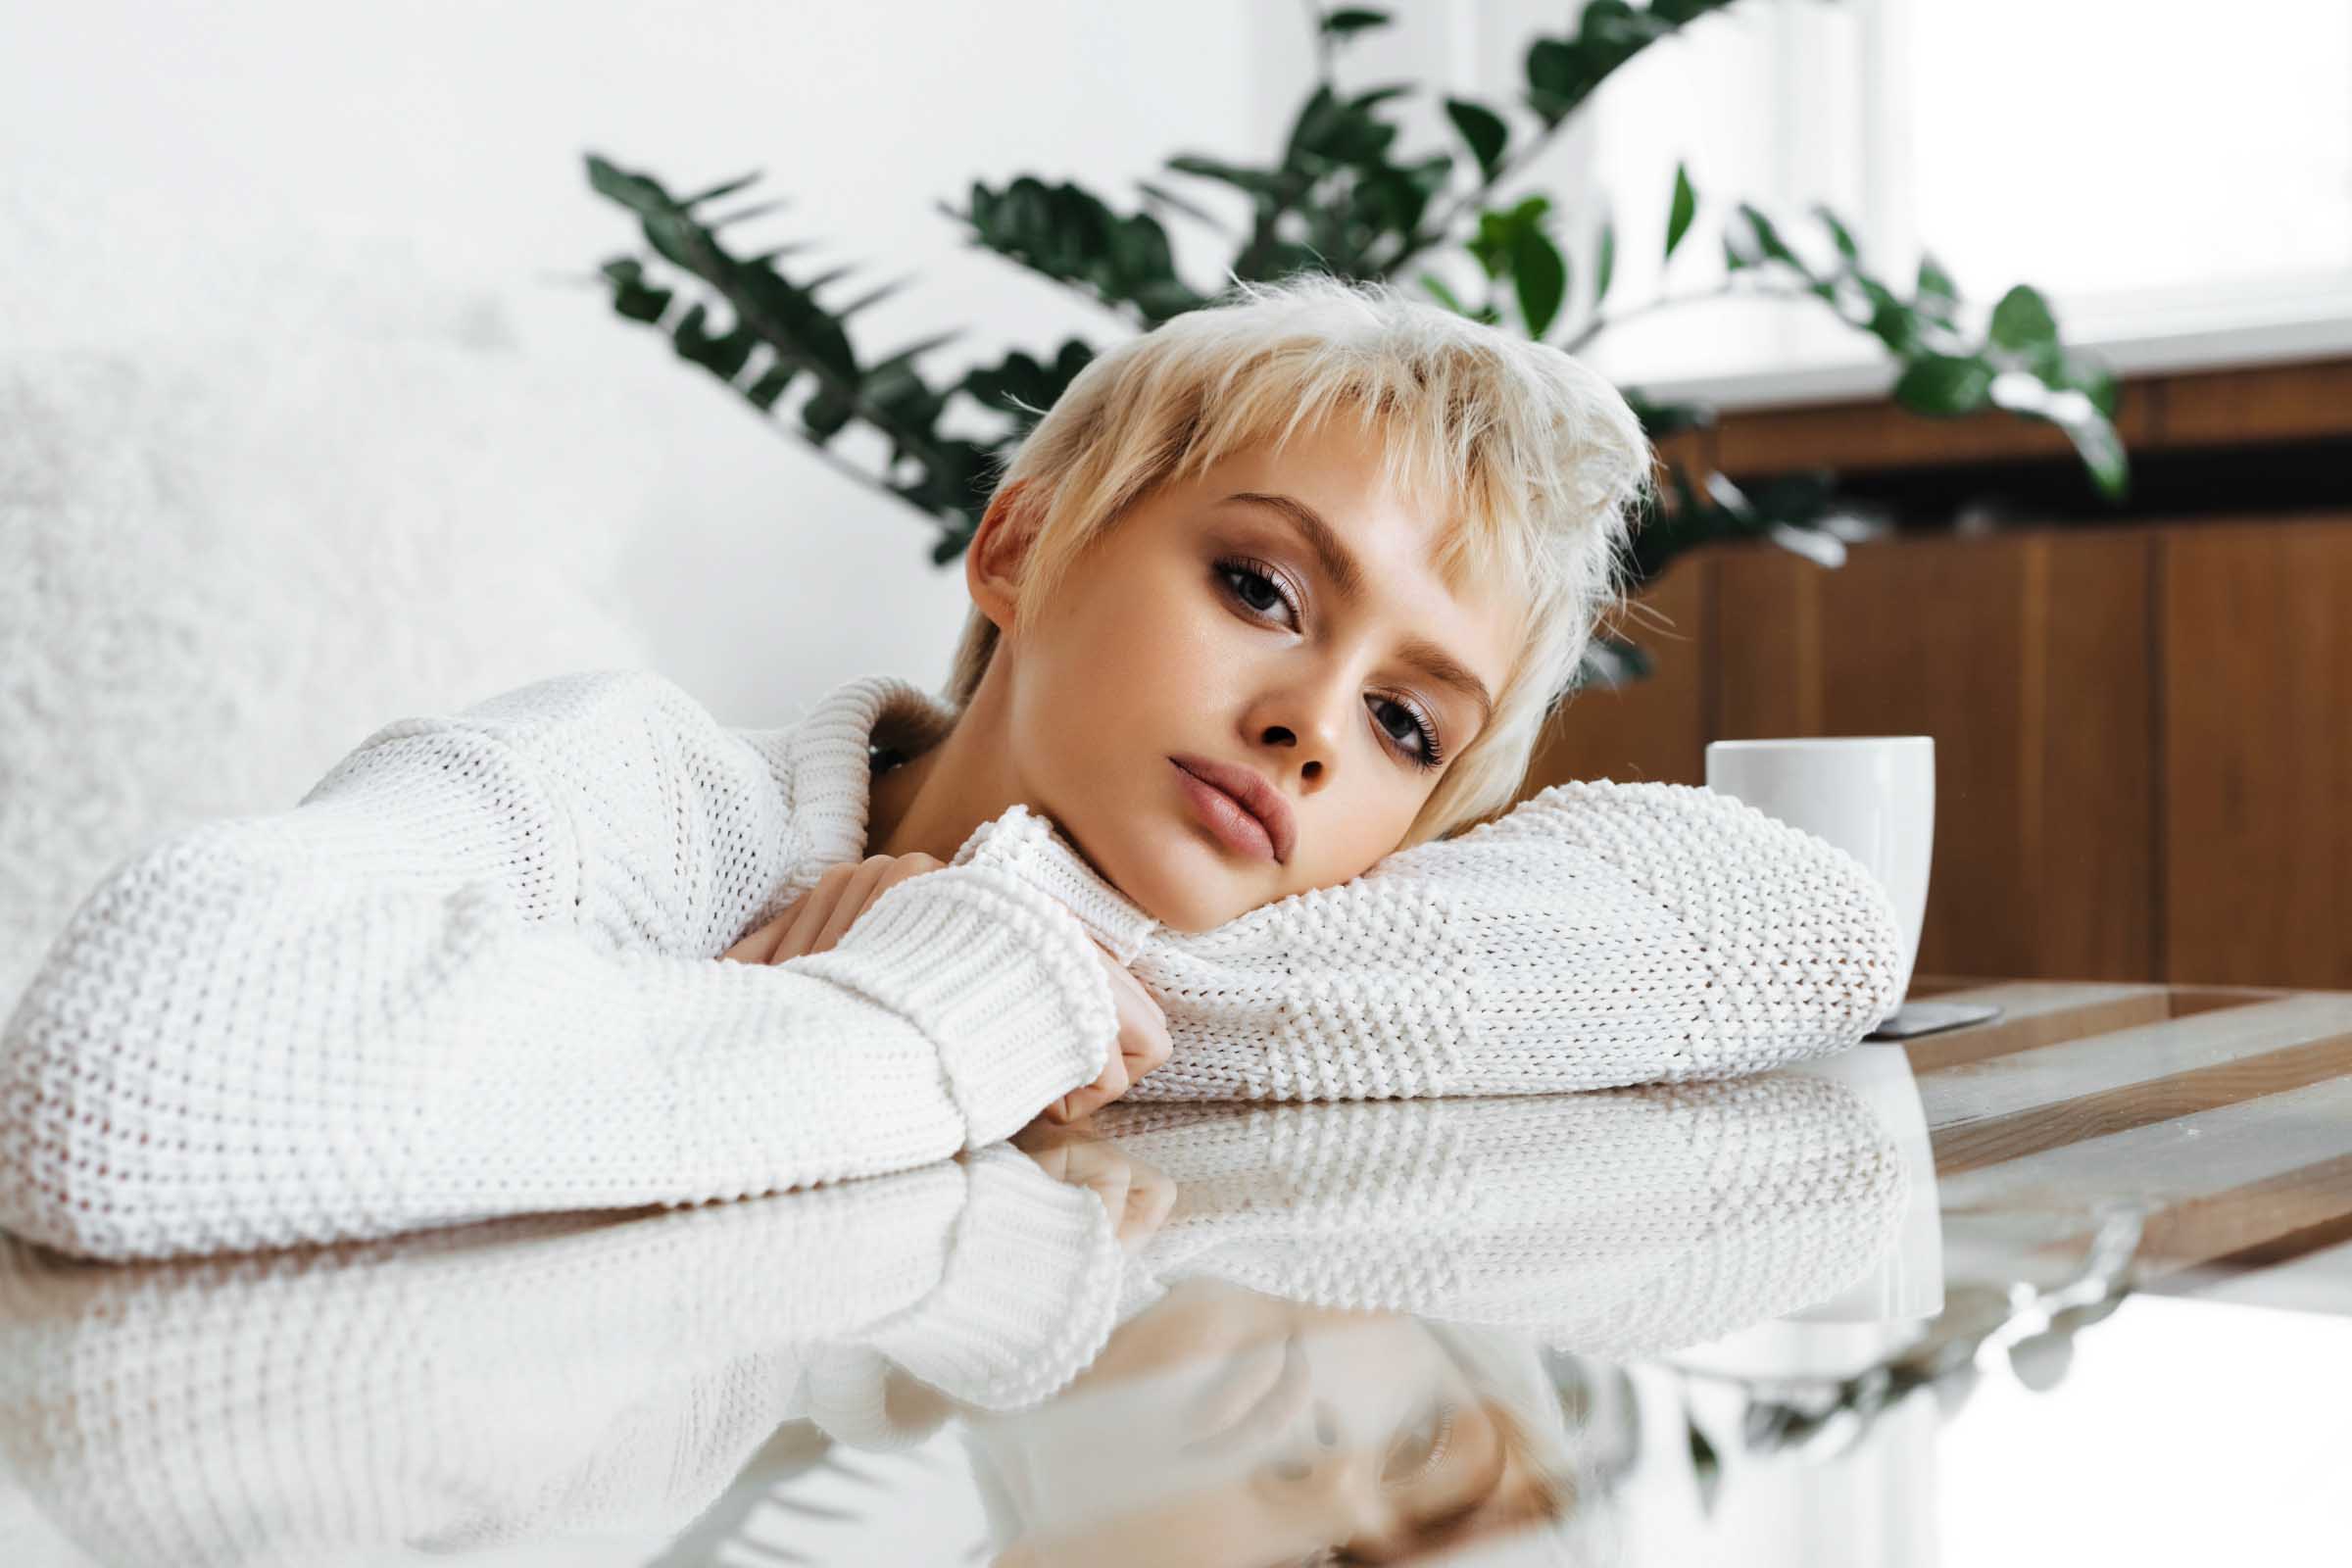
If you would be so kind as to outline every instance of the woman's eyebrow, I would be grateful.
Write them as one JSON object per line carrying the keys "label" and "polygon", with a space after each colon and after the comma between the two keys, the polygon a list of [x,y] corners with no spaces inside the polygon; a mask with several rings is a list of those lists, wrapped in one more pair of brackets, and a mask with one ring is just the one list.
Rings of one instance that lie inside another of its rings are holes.
{"label": "woman's eyebrow", "polygon": [[[1281,494],[1245,491],[1226,496],[1224,502],[1266,507],[1283,516],[1303,539],[1323,572],[1344,599],[1352,604],[1361,600],[1367,574],[1340,532],[1309,506],[1297,498]],[[1479,709],[1479,728],[1483,730],[1492,718],[1494,704],[1482,679],[1443,648],[1425,637],[1409,638],[1398,650],[1398,658],[1468,697]]]}
{"label": "woman's eyebrow", "polygon": [[1226,496],[1225,502],[1267,507],[1284,516],[1304,539],[1325,575],[1332,580],[1341,596],[1351,603],[1360,600],[1367,576],[1340,532],[1307,504],[1294,497],[1280,494],[1245,491]]}
{"label": "woman's eyebrow", "polygon": [[1399,647],[1399,659],[1421,668],[1433,678],[1461,692],[1477,705],[1479,711],[1478,728],[1483,730],[1492,718],[1494,703],[1483,682],[1471,671],[1435,643],[1416,636]]}

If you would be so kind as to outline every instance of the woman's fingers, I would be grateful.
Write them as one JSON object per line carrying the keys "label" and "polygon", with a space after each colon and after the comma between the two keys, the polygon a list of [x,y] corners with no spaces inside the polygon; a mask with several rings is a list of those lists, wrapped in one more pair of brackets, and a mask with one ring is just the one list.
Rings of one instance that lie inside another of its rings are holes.
{"label": "woman's fingers", "polygon": [[742,962],[774,964],[802,956],[829,951],[886,890],[910,877],[943,868],[946,863],[929,855],[917,852],[894,857],[878,856],[827,867],[815,884],[765,924],[743,937],[720,956]]}
{"label": "woman's fingers", "polygon": [[853,925],[889,889],[914,876],[945,868],[945,862],[927,854],[914,852],[894,858],[891,864],[871,888],[858,913],[848,924]]}
{"label": "woman's fingers", "polygon": [[1130,1084],[1166,1063],[1172,1052],[1172,1040],[1164,1012],[1147,989],[1130,972],[1124,976],[1138,999],[1136,1027],[1122,1032],[1121,1045],[1127,1055]]}
{"label": "woman's fingers", "polygon": [[846,885],[836,906],[808,951],[820,954],[833,948],[884,892],[910,877],[943,868],[944,862],[929,855],[916,852],[894,857],[884,856],[869,857]]}
{"label": "woman's fingers", "polygon": [[858,867],[855,862],[844,862],[827,868],[807,897],[806,905],[770,956],[769,962],[777,962],[806,954],[835,907],[843,889]]}
{"label": "woman's fingers", "polygon": [[1102,1072],[1094,1083],[1075,1090],[1040,1113],[1056,1124],[1080,1118],[1125,1095],[1139,1079],[1166,1062],[1172,1046],[1164,1012],[1146,987],[1105,950],[1098,948],[1099,958],[1107,970],[1118,1023],[1117,1042]]}
{"label": "woman's fingers", "polygon": [[863,909],[867,898],[892,863],[891,857],[873,856],[857,864],[836,898],[834,905],[807,951],[811,954],[829,951]]}
{"label": "woman's fingers", "polygon": [[1113,1051],[1103,1071],[1095,1082],[1072,1092],[1059,1102],[1060,1114],[1056,1119],[1066,1121],[1082,1117],[1123,1096],[1131,1085],[1125,1054]]}
{"label": "woman's fingers", "polygon": [[809,894],[804,893],[768,921],[751,931],[721,955],[722,958],[749,963],[762,964],[769,962],[791,924],[808,902]]}
{"label": "woman's fingers", "polygon": [[1096,1192],[1109,1216],[1119,1243],[1131,1252],[1140,1250],[1171,1213],[1179,1192],[1175,1183],[1156,1167],[1137,1158],[1088,1125],[1067,1126],[1041,1116],[1014,1135],[1011,1141],[1051,1178]]}

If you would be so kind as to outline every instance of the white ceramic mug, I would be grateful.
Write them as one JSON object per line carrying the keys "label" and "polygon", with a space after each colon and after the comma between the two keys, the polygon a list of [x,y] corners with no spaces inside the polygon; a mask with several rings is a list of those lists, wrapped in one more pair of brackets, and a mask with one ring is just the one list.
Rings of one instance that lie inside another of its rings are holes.
{"label": "white ceramic mug", "polygon": [[1907,993],[1924,920],[1932,857],[1935,806],[1934,737],[1915,735],[1735,740],[1712,742],[1705,749],[1706,787],[1757,807],[1768,814],[1846,850],[1876,877],[1888,895],[1902,940],[1901,997]]}

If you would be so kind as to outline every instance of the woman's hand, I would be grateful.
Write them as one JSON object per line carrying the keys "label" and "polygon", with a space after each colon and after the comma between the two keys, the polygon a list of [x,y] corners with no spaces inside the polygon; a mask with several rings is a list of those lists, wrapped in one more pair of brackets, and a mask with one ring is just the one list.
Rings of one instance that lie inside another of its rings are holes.
{"label": "woman's hand", "polygon": [[1040,1112],[1040,1119],[1057,1125],[1076,1120],[1124,1096],[1136,1081],[1166,1062],[1171,1049],[1169,1026],[1163,1010],[1139,980],[1106,950],[1096,944],[1095,952],[1107,973],[1118,1017],[1119,1035],[1102,1073],[1091,1084],[1073,1091]]}
{"label": "woman's hand", "polygon": [[[910,877],[945,868],[945,861],[918,852],[901,856],[875,856],[826,868],[815,885],[768,922],[750,932],[720,956],[722,959],[758,964],[776,964],[798,956],[829,951],[883,891]],[[1140,981],[1098,942],[1093,949],[1108,976],[1119,1026],[1117,1042],[1101,1076],[1045,1107],[1038,1119],[1057,1125],[1080,1118],[1125,1095],[1136,1081],[1167,1061],[1171,1044],[1166,1015]]]}
{"label": "woman's hand", "polygon": [[1179,1193],[1174,1182],[1158,1169],[1135,1157],[1089,1127],[1051,1126],[1042,1116],[1013,1137],[1011,1142],[1054,1179],[1095,1191],[1110,1217],[1118,1241],[1130,1253],[1140,1250],[1170,1213]]}
{"label": "woman's hand", "polygon": [[871,856],[859,862],[843,862],[825,869],[814,886],[768,922],[754,930],[721,955],[721,958],[757,964],[776,964],[798,956],[829,951],[883,891],[909,877],[944,868],[946,863],[931,856],[917,852],[900,856]]}

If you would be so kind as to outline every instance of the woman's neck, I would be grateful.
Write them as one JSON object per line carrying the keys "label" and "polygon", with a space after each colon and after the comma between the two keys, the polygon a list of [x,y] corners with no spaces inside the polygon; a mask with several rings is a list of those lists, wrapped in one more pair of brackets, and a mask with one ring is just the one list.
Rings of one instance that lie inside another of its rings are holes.
{"label": "woman's neck", "polygon": [[920,852],[948,862],[981,824],[995,819],[1020,798],[1016,781],[1003,776],[1002,758],[984,739],[984,727],[967,711],[943,739],[873,777],[870,785],[866,854],[897,856]]}

